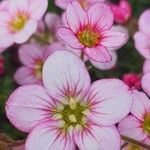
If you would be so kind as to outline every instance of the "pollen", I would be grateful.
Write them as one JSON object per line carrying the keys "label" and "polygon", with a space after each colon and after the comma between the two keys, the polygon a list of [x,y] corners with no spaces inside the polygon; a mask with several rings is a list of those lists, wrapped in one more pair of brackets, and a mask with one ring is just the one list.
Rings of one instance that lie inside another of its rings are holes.
{"label": "pollen", "polygon": [[42,74],[43,62],[42,60],[38,60],[36,63],[34,70],[34,73],[37,78],[40,79],[42,78]]}
{"label": "pollen", "polygon": [[150,133],[150,113],[148,114],[147,114],[144,120],[143,126],[145,133],[146,131],[149,135]]}
{"label": "pollen", "polygon": [[15,32],[19,31],[23,29],[28,19],[28,16],[24,14],[20,14],[20,13],[16,15],[9,23],[10,30],[13,32]]}
{"label": "pollen", "polygon": [[80,31],[78,32],[77,36],[80,42],[87,47],[91,48],[92,47],[97,45],[100,41],[100,34],[96,31],[94,31],[96,30],[90,27],[91,26],[87,26],[85,27]]}

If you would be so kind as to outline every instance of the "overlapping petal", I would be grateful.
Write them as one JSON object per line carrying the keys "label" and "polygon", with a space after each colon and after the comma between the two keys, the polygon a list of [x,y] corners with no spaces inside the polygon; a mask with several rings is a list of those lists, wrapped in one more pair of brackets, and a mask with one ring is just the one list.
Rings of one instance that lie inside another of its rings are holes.
{"label": "overlapping petal", "polygon": [[115,79],[103,79],[93,83],[89,91],[89,95],[87,98],[88,101],[91,109],[91,111],[88,115],[88,117],[96,123],[102,125],[112,125],[117,123],[127,116],[131,109],[132,103],[132,97],[131,93],[128,88],[121,80]]}
{"label": "overlapping petal", "polygon": [[30,132],[34,127],[36,125],[41,122],[46,120],[50,120],[50,109],[52,108],[53,104],[53,103],[52,99],[48,96],[46,91],[42,86],[38,85],[30,85],[26,86],[23,86],[15,90],[11,95],[8,100],[6,104],[6,113],[8,118],[15,127],[22,131],[26,132]]}
{"label": "overlapping petal", "polygon": [[50,56],[48,58],[44,64],[43,69],[43,80],[44,84],[50,95],[58,100],[62,101],[64,97],[68,96],[70,97],[71,96],[75,97],[77,96],[81,96],[85,95],[88,90],[90,86],[90,78],[88,73],[85,67],[85,65],[75,54],[68,51],[62,50],[64,51],[58,51],[54,53]]}

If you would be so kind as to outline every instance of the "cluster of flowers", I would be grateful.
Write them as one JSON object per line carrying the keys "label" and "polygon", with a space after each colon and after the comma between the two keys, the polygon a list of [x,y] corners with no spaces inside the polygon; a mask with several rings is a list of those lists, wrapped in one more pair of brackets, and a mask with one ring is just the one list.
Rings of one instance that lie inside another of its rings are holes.
{"label": "cluster of flowers", "polygon": [[[112,68],[116,65],[117,59],[117,50],[127,43],[129,37],[127,29],[120,25],[113,25],[114,22],[123,24],[131,17],[131,7],[127,0],[121,0],[119,4],[114,4],[104,0],[55,0],[55,4],[64,10],[61,17],[53,13],[46,13],[48,4],[48,0],[4,0],[0,5],[0,51],[1,53],[13,44],[23,44],[19,47],[18,54],[23,66],[18,69],[14,76],[14,80],[21,86],[12,93],[6,104],[6,114],[11,123],[19,130],[29,133],[25,145],[25,150],[74,150],[78,147],[81,150],[119,150],[121,147],[121,135],[141,142],[150,145],[150,101],[147,95],[150,95],[150,88],[149,84],[150,76],[150,48],[149,44],[150,38],[150,30],[149,26],[150,10],[145,11],[139,19],[139,31],[134,35],[135,45],[137,49],[146,59],[144,66],[143,76],[134,74],[125,74],[122,80],[114,78],[98,80],[92,83],[85,63],[89,61],[92,65],[101,70],[107,70]],[[0,67],[4,64],[4,60],[0,58]],[[131,148],[131,144],[124,149]]]}

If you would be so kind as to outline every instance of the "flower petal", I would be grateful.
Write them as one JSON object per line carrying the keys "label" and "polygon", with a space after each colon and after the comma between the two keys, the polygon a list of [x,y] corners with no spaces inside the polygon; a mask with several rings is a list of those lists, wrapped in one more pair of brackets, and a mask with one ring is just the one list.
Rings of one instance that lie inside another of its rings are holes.
{"label": "flower petal", "polygon": [[75,150],[76,148],[74,143],[70,136],[62,132],[62,131],[59,126],[57,122],[53,122],[49,121],[51,122],[45,122],[38,125],[37,125],[29,135],[27,139],[26,144],[25,146],[27,150],[42,150],[40,149],[47,150]]}
{"label": "flower petal", "polygon": [[38,21],[39,20],[42,18],[46,11],[48,6],[48,0],[36,0],[32,1],[34,0],[28,0],[30,1],[29,8],[29,12],[31,16],[31,18]]}
{"label": "flower petal", "polygon": [[134,90],[133,93],[134,98],[133,99],[133,105],[131,111],[132,115],[133,115],[137,118],[142,121],[144,121],[144,117],[146,112],[149,112],[150,108],[150,101],[148,97],[147,97],[145,93],[138,91]]}
{"label": "flower petal", "polygon": [[143,131],[142,126],[141,128],[141,123],[138,119],[131,115],[128,116],[123,120],[119,123],[118,127],[120,134],[128,137],[135,140],[142,141],[146,138],[146,135]]}
{"label": "flower petal", "polygon": [[150,59],[150,49],[149,45],[150,41],[148,37],[142,33],[140,32],[138,32],[134,35],[135,47],[141,55],[145,57],[146,59]]}
{"label": "flower petal", "polygon": [[150,27],[149,29],[150,20],[147,18],[150,18],[150,10],[149,9],[145,11],[143,11],[145,12],[141,15],[138,23],[139,23],[139,27],[140,31],[145,32],[143,33],[150,37]]}
{"label": "flower petal", "polygon": [[38,85],[29,85],[27,86],[23,86],[14,91],[9,98],[6,104],[6,113],[8,118],[15,127],[22,131],[26,132],[30,132],[33,128],[36,125],[40,122],[45,120],[49,120],[50,118],[50,109],[51,109],[53,104],[51,98],[48,96],[46,91],[42,86]]}
{"label": "flower petal", "polygon": [[88,72],[85,67],[85,65],[75,54],[68,51],[62,50],[63,51],[58,51],[54,53],[50,56],[48,58],[44,64],[43,69],[43,81],[46,88],[49,92],[50,95],[58,100],[62,100],[63,97],[74,96],[83,96],[88,90],[90,86],[90,78]]}
{"label": "flower petal", "polygon": [[20,85],[24,85],[35,84],[41,84],[42,83],[41,79],[38,79],[34,74],[34,70],[30,68],[26,67],[23,67],[19,68],[16,72],[14,76],[14,80]]}
{"label": "flower petal", "polygon": [[114,19],[112,10],[111,9],[107,4],[101,3],[97,3],[93,5],[88,9],[87,14],[88,12],[89,23],[90,25],[95,27],[99,29],[100,30],[106,30],[110,29],[113,24]]}
{"label": "flower petal", "polygon": [[101,63],[105,63],[110,62],[112,58],[110,54],[107,49],[103,46],[95,46],[97,47],[89,48],[88,47],[84,49],[85,56],[86,54],[88,58],[94,61],[101,62]]}
{"label": "flower petal", "polygon": [[117,123],[127,116],[131,109],[132,103],[132,95],[127,86],[121,80],[115,79],[103,79],[93,83],[88,93],[89,93],[87,99],[91,109],[91,111],[88,115],[89,119],[92,120],[98,124],[103,125],[112,125]]}
{"label": "flower petal", "polygon": [[37,22],[33,20],[29,20],[26,24],[23,30],[19,31],[21,32],[16,32],[14,35],[14,41],[19,44],[25,43],[31,36],[34,32],[35,34],[35,32],[37,28]]}
{"label": "flower petal", "polygon": [[92,125],[87,129],[82,130],[77,134],[74,137],[75,142],[80,150],[112,150],[120,150],[120,143],[121,143],[119,134],[117,130],[114,126],[105,127],[101,126]]}
{"label": "flower petal", "polygon": [[29,67],[34,68],[36,63],[36,61],[41,60],[44,58],[42,50],[43,50],[42,48],[35,44],[25,44],[21,46],[19,50],[19,57],[21,62],[25,65]]}
{"label": "flower petal", "polygon": [[84,26],[87,25],[88,21],[88,19],[85,11],[77,1],[73,1],[72,3],[68,4],[66,11],[66,18],[69,26],[74,33],[77,33],[78,30]]}
{"label": "flower petal", "polygon": [[79,41],[75,35],[69,28],[65,27],[60,27],[57,32],[58,32],[58,34],[59,38],[63,40],[65,42],[72,47],[76,49],[83,49],[84,47]]}
{"label": "flower petal", "polygon": [[110,52],[112,57],[111,61],[106,63],[97,62],[92,60],[89,61],[94,65],[92,66],[94,66],[99,69],[102,70],[109,70],[113,68],[116,64],[117,60],[117,54],[114,52]]}
{"label": "flower petal", "polygon": [[101,44],[101,45],[106,46],[104,47],[110,48],[115,50],[122,46],[126,40],[126,35],[125,33],[116,31],[113,27],[111,30],[107,30],[102,33],[103,39],[102,37]]}
{"label": "flower petal", "polygon": [[150,60],[145,60],[144,64],[143,69],[144,74],[150,72]]}
{"label": "flower petal", "polygon": [[150,79],[150,72],[148,73],[146,73],[142,78],[141,82],[143,90],[150,96],[150,85],[149,87]]}

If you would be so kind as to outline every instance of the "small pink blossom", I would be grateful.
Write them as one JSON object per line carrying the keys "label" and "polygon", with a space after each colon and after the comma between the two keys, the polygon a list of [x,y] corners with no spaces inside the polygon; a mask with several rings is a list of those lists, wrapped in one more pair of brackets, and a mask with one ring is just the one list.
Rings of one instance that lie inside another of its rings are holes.
{"label": "small pink blossom", "polygon": [[19,56],[21,63],[22,61],[23,66],[19,68],[16,72],[14,76],[14,79],[17,83],[21,85],[34,84],[42,84],[42,72],[43,64],[47,57],[51,54],[57,49],[61,48],[63,46],[58,43],[55,43],[46,48],[43,47],[43,48],[35,44],[28,44],[22,45],[20,49],[19,50]]}
{"label": "small pink blossom", "polygon": [[129,4],[128,0],[120,0],[119,4],[111,3],[110,4],[111,7],[113,11],[115,20],[117,23],[121,23],[122,24],[126,22],[130,17],[132,12],[132,9],[130,3]]}
{"label": "small pink blossom", "polygon": [[88,9],[88,7],[97,2],[105,2],[105,0],[55,0],[55,2],[56,6],[57,6],[63,9],[66,9],[69,3],[73,3],[71,2],[75,1],[79,2],[81,6],[85,9]]}
{"label": "small pink blossom", "polygon": [[135,46],[138,51],[144,58],[149,59],[150,59],[150,29],[149,27],[150,21],[149,17],[150,19],[150,9],[149,9],[145,11],[144,11],[140,17],[139,22],[138,20],[139,27],[139,31],[135,33],[134,38],[135,42]]}
{"label": "small pink blossom", "polygon": [[25,146],[26,150],[75,150],[76,146],[81,150],[101,149],[104,150],[120,150],[120,137],[118,131],[114,125],[123,119],[129,112],[131,107],[132,101],[131,93],[126,85],[121,80],[115,79],[105,79],[99,80],[91,84],[90,77],[84,63],[74,54],[68,51],[57,51],[48,57],[43,67],[43,80],[44,86],[38,85],[33,85],[23,86],[14,91],[6,103],[6,115],[14,126],[22,131],[30,133],[27,139]]}
{"label": "small pink blossom", "polygon": [[4,5],[3,7],[1,6],[3,9],[0,9],[0,21],[1,19],[0,28],[0,47],[3,48],[11,46],[13,43],[17,43],[20,44],[26,42],[30,37],[36,30],[37,26],[37,22],[41,19],[45,12],[47,8],[48,2],[48,0],[8,0],[10,1],[6,1],[7,5],[7,9],[4,9]]}
{"label": "small pink blossom", "polygon": [[57,14],[53,13],[47,13],[44,17],[44,18],[39,21],[38,24],[37,30],[31,39],[31,42],[36,42],[36,44],[45,45],[51,44],[58,41],[58,40],[56,36],[56,31],[57,33],[58,25],[59,27],[61,23],[61,19]]}
{"label": "small pink blossom", "polygon": [[126,117],[125,119],[120,122],[118,128],[121,134],[130,138],[144,143],[148,145],[150,145],[150,101],[148,97],[142,92],[137,92],[137,97],[134,98],[133,105],[131,110],[131,114]]}
{"label": "small pink blossom", "polygon": [[140,90],[141,88],[141,79],[140,75],[135,74],[133,73],[128,73],[130,74],[125,74],[123,77],[123,81],[129,86],[131,90]]}
{"label": "small pink blossom", "polygon": [[94,4],[86,11],[84,10],[78,2],[74,1],[68,5],[66,10],[65,15],[67,21],[67,25],[63,26],[58,29],[58,36],[65,42],[72,47],[79,50],[86,55],[90,59],[94,61],[101,62],[107,62],[111,61],[112,58],[110,54],[109,49],[114,49],[115,47],[119,47],[125,39],[126,38],[124,33],[116,31],[115,30],[111,28],[113,24],[114,16],[113,18],[113,13],[110,7],[106,4],[102,3],[98,3]]}
{"label": "small pink blossom", "polygon": [[0,74],[1,76],[4,72],[4,60],[3,56],[0,55]]}

